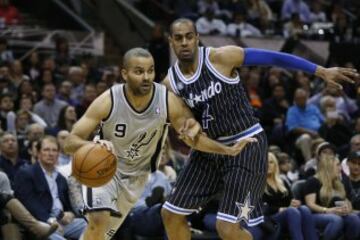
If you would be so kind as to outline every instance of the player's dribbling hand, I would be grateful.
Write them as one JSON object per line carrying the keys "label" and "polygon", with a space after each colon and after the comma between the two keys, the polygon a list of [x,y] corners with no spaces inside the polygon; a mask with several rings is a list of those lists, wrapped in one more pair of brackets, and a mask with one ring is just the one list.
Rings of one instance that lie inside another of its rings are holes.
{"label": "player's dribbling hand", "polygon": [[342,85],[338,82],[345,81],[350,83],[354,83],[359,79],[360,75],[358,74],[356,69],[336,67],[328,68],[319,67],[316,73],[316,75],[320,77],[325,80],[328,84],[332,85],[340,89],[342,89]]}
{"label": "player's dribbling hand", "polygon": [[180,134],[179,138],[183,140],[189,139],[192,141],[194,141],[198,134],[201,133],[202,130],[200,125],[195,119],[191,118],[185,121],[183,126],[179,129]]}
{"label": "player's dribbling hand", "polygon": [[94,142],[99,144],[103,147],[104,147],[109,151],[116,156],[115,150],[112,142],[106,140],[96,139],[98,140],[94,140]]}
{"label": "player's dribbling hand", "polygon": [[258,139],[249,137],[242,140],[233,145],[234,146],[229,147],[228,154],[232,156],[237,156],[244,148],[248,143],[253,143],[258,141],[256,140]]}

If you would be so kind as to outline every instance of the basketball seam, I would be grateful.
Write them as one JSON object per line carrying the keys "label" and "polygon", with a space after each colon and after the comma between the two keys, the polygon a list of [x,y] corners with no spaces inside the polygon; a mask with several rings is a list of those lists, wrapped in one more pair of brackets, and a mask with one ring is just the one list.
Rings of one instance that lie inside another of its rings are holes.
{"label": "basketball seam", "polygon": [[109,157],[113,156],[112,152],[111,154],[110,152],[107,156],[100,160],[99,161],[99,162],[86,171],[84,171],[80,170],[81,173],[87,173],[89,172],[99,165],[103,163],[103,161],[107,160]]}
{"label": "basketball seam", "polygon": [[91,147],[88,151],[85,156],[82,160],[81,164],[80,165],[80,169],[78,169],[79,177],[80,178],[82,178],[81,174],[81,170],[86,158],[87,158],[88,154],[96,147],[96,144],[93,144],[95,145]]}

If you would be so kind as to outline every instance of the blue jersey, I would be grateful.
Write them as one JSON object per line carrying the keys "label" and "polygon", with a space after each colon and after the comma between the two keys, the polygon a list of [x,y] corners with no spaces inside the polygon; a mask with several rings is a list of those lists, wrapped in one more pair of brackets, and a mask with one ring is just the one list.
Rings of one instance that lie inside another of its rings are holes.
{"label": "blue jersey", "polygon": [[254,112],[250,103],[247,95],[242,84],[238,72],[235,78],[230,78],[226,77],[217,71],[212,65],[209,59],[210,48],[200,47],[198,52],[199,62],[196,73],[190,78],[186,78],[182,73],[177,62],[169,69],[168,74],[171,87],[176,94],[184,99],[186,103],[191,109],[197,121],[202,124],[203,131],[207,133],[210,138],[219,139],[224,136],[231,136],[248,130],[254,127],[258,127],[259,120],[254,116]]}

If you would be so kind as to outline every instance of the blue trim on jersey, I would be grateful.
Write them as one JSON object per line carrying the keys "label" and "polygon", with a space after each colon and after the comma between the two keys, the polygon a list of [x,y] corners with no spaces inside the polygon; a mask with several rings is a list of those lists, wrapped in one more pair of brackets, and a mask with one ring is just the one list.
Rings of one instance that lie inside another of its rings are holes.
{"label": "blue trim on jersey", "polygon": [[178,207],[166,201],[163,205],[162,207],[170,211],[171,212],[172,212],[183,215],[189,215],[195,212],[199,212],[198,211],[197,209],[187,209]]}
{"label": "blue trim on jersey", "polygon": [[218,139],[216,140],[224,144],[229,144],[241,139],[242,138],[250,137],[258,133],[263,131],[263,129],[260,124],[259,122],[251,127],[237,134],[230,136],[216,138]]}
{"label": "blue trim on jersey", "polygon": [[[216,218],[220,220],[226,221],[227,222],[236,223],[240,222],[240,219],[236,216],[234,216],[227,214],[219,212],[218,211]],[[264,222],[264,216],[261,216],[254,219],[250,219],[245,223],[249,226],[255,226],[263,222]]]}

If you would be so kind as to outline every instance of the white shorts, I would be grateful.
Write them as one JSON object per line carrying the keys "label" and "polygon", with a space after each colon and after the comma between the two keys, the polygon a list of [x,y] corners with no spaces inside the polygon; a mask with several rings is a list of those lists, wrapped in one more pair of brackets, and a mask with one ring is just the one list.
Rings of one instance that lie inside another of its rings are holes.
{"label": "white shorts", "polygon": [[127,176],[123,175],[117,170],[116,174],[108,184],[97,188],[91,188],[83,187],[83,193],[85,205],[84,213],[87,213],[97,211],[110,211],[111,219],[105,235],[105,239],[110,239],[115,233],[125,219],[127,215],[135,204],[142,194],[145,186],[149,179],[150,174],[151,173],[139,176]]}

